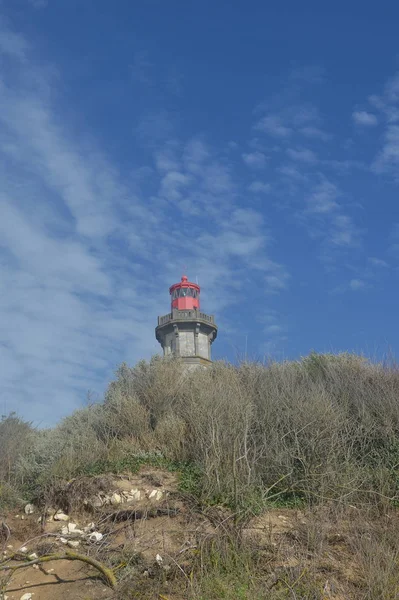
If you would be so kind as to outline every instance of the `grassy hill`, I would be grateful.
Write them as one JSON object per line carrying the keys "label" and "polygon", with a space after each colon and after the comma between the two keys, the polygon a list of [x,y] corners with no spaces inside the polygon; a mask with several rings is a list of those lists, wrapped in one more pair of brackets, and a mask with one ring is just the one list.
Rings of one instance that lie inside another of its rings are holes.
{"label": "grassy hill", "polygon": [[[361,357],[349,354],[331,355],[312,354],[300,361],[268,364],[244,363],[238,366],[216,362],[210,369],[186,373],[178,361],[155,358],[131,368],[122,364],[102,401],[77,411],[50,430],[36,430],[13,414],[3,418],[0,424],[0,507],[4,519],[15,506],[28,501],[39,507],[57,506],[71,479],[86,481],[104,474],[133,474],[149,468],[174,474],[177,482],[176,496],[192,512],[207,519],[213,531],[200,539],[187,565],[173,571],[173,585],[162,595],[158,582],[137,590],[122,567],[117,571],[121,588],[112,593],[121,598],[281,598],[304,599],[343,598],[387,600],[399,597],[397,504],[399,497],[399,372],[395,365],[373,364]],[[247,532],[268,515],[280,516],[289,522],[277,544],[262,526],[260,538]]]}

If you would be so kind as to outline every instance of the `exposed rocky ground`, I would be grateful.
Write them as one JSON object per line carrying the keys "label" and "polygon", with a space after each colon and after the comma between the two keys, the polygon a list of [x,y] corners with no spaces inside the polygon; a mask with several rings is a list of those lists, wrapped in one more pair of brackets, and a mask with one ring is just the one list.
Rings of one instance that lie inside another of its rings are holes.
{"label": "exposed rocky ground", "polygon": [[[15,570],[3,569],[1,573],[1,600],[60,600],[67,597],[79,600],[127,598],[157,598],[163,600],[181,600],[194,597],[193,571],[201,571],[201,554],[204,561],[209,561],[210,550],[214,545],[220,557],[238,537],[244,553],[250,549],[257,557],[256,577],[264,577],[260,592],[256,592],[256,598],[313,598],[343,600],[350,598],[372,598],[361,593],[365,578],[365,567],[354,547],[350,513],[343,517],[294,509],[271,509],[240,526],[229,511],[215,507],[203,513],[178,493],[176,476],[166,471],[143,467],[138,475],[130,476],[81,477],[70,482],[60,497],[60,506],[36,506],[28,503],[19,513],[14,511],[3,517],[1,567],[27,566]],[[97,561],[114,575],[117,581],[115,587],[98,568],[78,560],[70,560],[75,554]],[[247,595],[224,595],[223,586],[211,590],[205,598],[247,598]],[[362,537],[372,536],[372,525],[362,522]],[[44,556],[66,556],[61,560],[40,561]],[[391,528],[396,526],[396,514],[389,516]],[[352,509],[355,520],[357,509]]]}

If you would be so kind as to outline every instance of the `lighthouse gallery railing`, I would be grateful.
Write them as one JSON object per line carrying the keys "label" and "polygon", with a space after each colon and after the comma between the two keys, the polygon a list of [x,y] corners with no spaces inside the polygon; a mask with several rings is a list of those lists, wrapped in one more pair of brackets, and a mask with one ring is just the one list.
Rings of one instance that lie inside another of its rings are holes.
{"label": "lighthouse gallery railing", "polygon": [[208,315],[205,313],[194,310],[184,310],[182,311],[174,310],[173,313],[169,313],[163,316],[158,317],[158,325],[164,325],[170,321],[179,320],[183,321],[189,319],[196,320],[196,319],[207,322],[214,325],[214,315]]}

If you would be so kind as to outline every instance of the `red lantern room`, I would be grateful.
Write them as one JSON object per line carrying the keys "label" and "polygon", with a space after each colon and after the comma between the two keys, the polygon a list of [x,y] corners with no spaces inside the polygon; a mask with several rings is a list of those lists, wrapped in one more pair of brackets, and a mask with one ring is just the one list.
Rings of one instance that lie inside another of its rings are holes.
{"label": "red lantern room", "polygon": [[200,288],[197,284],[189,282],[187,276],[183,275],[180,282],[171,286],[169,290],[171,297],[171,310],[175,309],[180,310],[189,310],[195,309],[199,310],[200,306]]}

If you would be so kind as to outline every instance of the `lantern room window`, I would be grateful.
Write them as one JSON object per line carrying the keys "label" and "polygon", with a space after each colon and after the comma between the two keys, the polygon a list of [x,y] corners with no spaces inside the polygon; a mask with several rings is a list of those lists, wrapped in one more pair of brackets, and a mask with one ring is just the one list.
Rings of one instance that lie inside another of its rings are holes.
{"label": "lantern room window", "polygon": [[171,294],[172,300],[179,298],[189,297],[197,299],[199,295],[198,290],[188,287],[181,287],[174,289]]}

